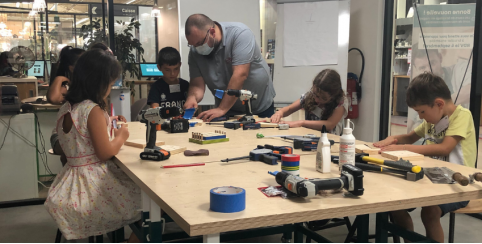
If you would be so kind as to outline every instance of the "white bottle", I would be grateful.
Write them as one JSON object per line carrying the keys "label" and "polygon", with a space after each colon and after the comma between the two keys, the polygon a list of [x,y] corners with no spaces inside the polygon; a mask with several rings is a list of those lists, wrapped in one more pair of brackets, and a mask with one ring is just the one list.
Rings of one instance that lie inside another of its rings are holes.
{"label": "white bottle", "polygon": [[354,166],[355,164],[355,138],[352,134],[353,130],[350,126],[350,121],[351,120],[347,119],[346,127],[343,130],[343,134],[340,139],[339,154],[339,167],[341,172],[341,170],[343,165],[346,164],[350,164]]}
{"label": "white bottle", "polygon": [[316,169],[318,172],[325,173],[330,173],[331,171],[331,157],[330,142],[329,142],[325,126],[323,126],[322,129],[322,134],[318,143],[317,149],[316,162]]}

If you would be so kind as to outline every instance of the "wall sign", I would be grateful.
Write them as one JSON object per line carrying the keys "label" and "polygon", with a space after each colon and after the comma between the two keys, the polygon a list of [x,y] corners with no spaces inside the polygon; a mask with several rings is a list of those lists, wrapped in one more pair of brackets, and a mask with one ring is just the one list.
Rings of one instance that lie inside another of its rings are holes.
{"label": "wall sign", "polygon": [[[138,10],[137,6],[133,5],[134,6],[126,5],[114,5],[114,16],[122,16],[137,17],[138,15]],[[98,4],[92,3],[94,4],[89,4],[89,14],[93,17],[102,17],[102,4]],[[108,16],[107,9],[107,5],[104,9],[106,14],[106,16]]]}

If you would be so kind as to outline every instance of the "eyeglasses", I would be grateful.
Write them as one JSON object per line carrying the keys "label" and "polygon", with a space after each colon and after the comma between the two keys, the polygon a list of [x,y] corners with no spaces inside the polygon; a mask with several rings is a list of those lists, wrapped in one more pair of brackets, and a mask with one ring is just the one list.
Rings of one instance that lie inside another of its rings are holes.
{"label": "eyeglasses", "polygon": [[[214,28],[214,26],[208,29],[205,37],[202,42],[202,44],[195,46],[194,47],[200,46],[204,44],[208,36],[209,32],[211,28]],[[191,45],[187,44],[188,47],[192,47],[194,45]]]}

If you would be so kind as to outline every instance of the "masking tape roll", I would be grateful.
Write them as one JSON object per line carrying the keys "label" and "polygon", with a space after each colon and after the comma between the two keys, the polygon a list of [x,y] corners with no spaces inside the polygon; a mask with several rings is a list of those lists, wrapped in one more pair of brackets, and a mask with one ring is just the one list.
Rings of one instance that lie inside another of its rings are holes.
{"label": "masking tape roll", "polygon": [[210,208],[212,211],[224,213],[230,213],[243,211],[245,209],[246,201],[246,193],[244,189],[239,187],[227,186],[217,187],[210,190]]}

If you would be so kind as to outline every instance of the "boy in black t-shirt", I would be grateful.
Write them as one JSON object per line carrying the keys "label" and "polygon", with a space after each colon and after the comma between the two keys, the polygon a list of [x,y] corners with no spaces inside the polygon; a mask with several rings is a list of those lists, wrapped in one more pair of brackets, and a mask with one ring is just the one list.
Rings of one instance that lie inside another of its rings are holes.
{"label": "boy in black t-shirt", "polygon": [[151,87],[148,97],[148,103],[152,108],[161,107],[178,107],[182,108],[186,100],[187,94],[189,87],[189,82],[178,77],[180,71],[181,61],[180,53],[174,48],[170,47],[166,47],[161,49],[158,56],[157,65],[158,69],[163,73],[163,77],[159,78]]}

